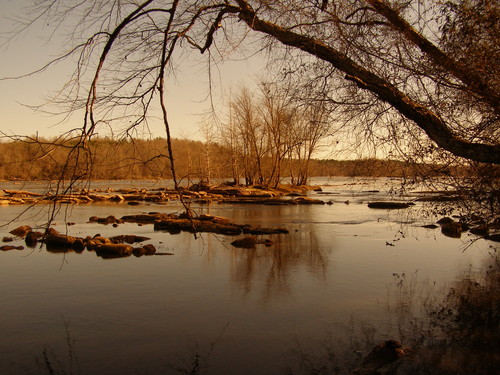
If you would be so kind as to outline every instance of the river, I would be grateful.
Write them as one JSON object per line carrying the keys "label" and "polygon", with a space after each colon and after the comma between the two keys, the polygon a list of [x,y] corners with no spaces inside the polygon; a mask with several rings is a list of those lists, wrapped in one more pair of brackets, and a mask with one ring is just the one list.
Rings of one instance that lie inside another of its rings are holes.
{"label": "river", "polygon": [[[472,242],[473,236],[464,233],[461,239],[445,237],[438,229],[425,229],[422,225],[435,222],[439,217],[429,216],[424,203],[402,210],[369,209],[366,202],[392,199],[400,184],[400,180],[335,178],[312,181],[322,185],[322,192],[310,192],[311,197],[334,202],[330,205],[271,206],[214,204],[191,206],[197,212],[223,216],[235,221],[264,227],[279,226],[289,229],[289,234],[263,236],[273,240],[273,246],[257,245],[255,249],[234,248],[230,244],[236,237],[217,235],[171,234],[153,231],[152,225],[122,224],[117,227],[87,222],[90,216],[120,216],[149,212],[181,212],[179,202],[164,204],[145,203],[135,206],[119,203],[63,206],[55,221],[55,229],[75,236],[132,234],[148,236],[160,252],[168,252],[174,255],[101,259],[93,251],[54,253],[41,248],[0,252],[0,354],[0,374],[56,373],[85,374],[286,374],[303,359],[304,353],[321,353],[327,341],[348,342],[372,340],[401,339],[395,317],[389,311],[391,289],[401,277],[424,281],[437,290],[450,285],[469,269],[480,269],[494,247],[493,243],[482,239]],[[47,206],[37,206],[28,210],[20,219],[10,222],[29,207],[21,205],[0,206],[2,224],[0,238],[21,224],[40,225],[47,220]],[[158,182],[98,182],[100,187],[154,187]],[[32,183],[21,186],[28,190],[44,189],[43,185]],[[403,198],[412,199],[419,194],[410,190]],[[5,182],[1,188],[22,188]],[[24,245],[23,240],[14,240],[13,245]]]}

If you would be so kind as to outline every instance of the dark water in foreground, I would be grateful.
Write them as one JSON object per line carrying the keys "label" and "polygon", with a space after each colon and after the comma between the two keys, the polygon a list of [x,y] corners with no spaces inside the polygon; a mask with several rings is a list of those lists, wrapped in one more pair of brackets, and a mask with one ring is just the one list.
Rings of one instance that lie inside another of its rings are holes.
{"label": "dark water in foreground", "polygon": [[[43,352],[54,368],[64,368],[66,373],[99,374],[164,374],[187,373],[196,368],[206,374],[283,374],[292,361],[291,354],[299,348],[318,351],[327,335],[337,337],[341,340],[351,340],[353,326],[369,327],[375,340],[399,339],[395,319],[388,312],[388,288],[395,283],[395,274],[415,275],[439,286],[446,285],[461,277],[467,268],[477,269],[492,250],[492,243],[480,239],[467,248],[470,238],[454,239],[445,237],[438,230],[420,228],[436,219],[422,216],[422,205],[395,211],[369,209],[366,204],[370,200],[390,199],[388,180],[329,180],[323,194],[310,193],[316,198],[335,201],[333,205],[309,206],[214,205],[193,207],[197,212],[225,216],[238,222],[264,226],[281,226],[289,229],[291,234],[266,236],[276,242],[270,247],[259,246],[255,249],[235,249],[230,244],[235,237],[204,234],[197,239],[191,234],[172,235],[153,231],[152,225],[122,224],[117,228],[86,222],[90,216],[122,215],[152,211],[177,212],[181,209],[176,201],[165,205],[145,204],[134,206],[115,204],[67,207],[56,220],[56,229],[76,236],[132,234],[148,236],[159,251],[174,253],[170,256],[131,257],[109,260],[100,259],[94,252],[72,253],[51,253],[41,248],[0,252],[0,374],[40,373],[35,369],[48,369]],[[0,229],[1,236],[20,224],[33,225],[44,222],[46,207],[36,208],[21,220]],[[19,206],[2,206],[0,210],[3,224],[27,207]],[[76,222],[73,226],[65,227],[64,221]]]}

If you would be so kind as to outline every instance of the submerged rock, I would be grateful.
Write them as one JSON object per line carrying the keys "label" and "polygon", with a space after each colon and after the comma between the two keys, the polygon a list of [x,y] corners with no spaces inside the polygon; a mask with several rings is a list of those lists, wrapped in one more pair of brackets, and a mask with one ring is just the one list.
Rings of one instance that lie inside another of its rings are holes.
{"label": "submerged rock", "polygon": [[431,229],[435,229],[439,227],[435,224],[428,224],[426,225],[422,225],[423,228]]}
{"label": "submerged rock", "polygon": [[379,369],[392,363],[409,353],[411,350],[405,347],[397,341],[393,340],[388,340],[374,347],[371,351],[363,360],[360,366],[353,371],[353,374],[362,375],[375,375],[380,374]]}
{"label": "submerged rock", "polygon": [[110,241],[114,243],[125,243],[123,242],[130,244],[147,241],[151,239],[149,237],[134,235],[121,235],[117,236],[114,236],[109,238]]}
{"label": "submerged rock", "polygon": [[472,227],[470,230],[470,232],[476,235],[487,237],[489,234],[489,229],[488,225],[477,225],[479,226]]}
{"label": "submerged rock", "polygon": [[454,220],[452,218],[448,217],[444,217],[440,219],[437,222],[437,224],[445,224],[454,222]]}
{"label": "submerged rock", "polygon": [[256,237],[254,236],[250,236],[252,237],[247,237],[236,240],[230,243],[235,247],[242,248],[254,248],[256,244],[263,244],[267,246],[271,246],[273,242],[269,239],[264,239],[260,240]]}
{"label": "submerged rock", "polygon": [[244,233],[255,234],[253,235],[274,234],[288,234],[289,232],[287,229],[283,228],[248,228],[244,230]]}
{"label": "submerged rock", "polygon": [[297,203],[295,204],[308,204],[306,205],[317,204],[323,205],[326,203],[322,200],[305,197],[300,197],[293,200]]}
{"label": "submerged rock", "polygon": [[141,247],[135,248],[133,250],[133,255],[137,257],[144,256],[142,255],[148,256],[153,255],[156,253],[156,249],[154,245],[150,244],[148,244]]}
{"label": "submerged rock", "polygon": [[124,216],[120,219],[124,222],[140,223],[145,224],[152,224],[159,220],[161,220],[169,218],[170,216],[165,214],[157,213],[148,213],[150,214],[146,214],[128,215]]}
{"label": "submerged rock", "polygon": [[463,228],[462,223],[451,221],[453,222],[448,222],[441,225],[441,231],[443,235],[454,238],[460,238],[462,233],[465,229]]}
{"label": "submerged rock", "polygon": [[401,209],[410,207],[414,203],[402,202],[389,202],[381,201],[379,202],[372,202],[368,203],[368,207],[370,208],[381,209]]}
{"label": "submerged rock", "polygon": [[22,250],[25,248],[22,246],[16,246],[8,245],[4,245],[0,247],[1,252],[2,251],[17,250]]}
{"label": "submerged rock", "polygon": [[485,238],[492,241],[496,242],[500,242],[500,232],[498,233],[494,233],[490,234],[486,237]]}
{"label": "submerged rock", "polygon": [[460,238],[462,233],[463,232],[469,230],[469,225],[465,223],[460,222],[456,222],[456,221],[449,217],[443,217],[436,222],[441,226],[441,231],[443,235],[454,238]]}
{"label": "submerged rock", "polygon": [[122,223],[124,222],[120,219],[119,219],[112,215],[110,215],[106,217],[102,217],[92,216],[89,218],[89,222],[96,222],[98,223],[108,225],[106,224]]}
{"label": "submerged rock", "polygon": [[176,234],[182,231],[193,232],[205,232],[229,235],[237,235],[242,233],[242,227],[236,224],[234,224],[225,219],[223,220],[216,218],[210,220],[194,218],[190,219],[178,218],[172,218],[155,222],[154,227],[155,230],[165,230],[172,234]]}

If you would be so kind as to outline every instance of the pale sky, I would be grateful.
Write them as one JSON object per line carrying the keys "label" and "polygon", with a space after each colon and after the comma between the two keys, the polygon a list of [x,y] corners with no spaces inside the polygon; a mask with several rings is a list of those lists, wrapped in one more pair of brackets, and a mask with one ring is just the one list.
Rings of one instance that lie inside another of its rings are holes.
{"label": "pale sky", "polygon": [[[81,126],[82,114],[74,115],[67,123],[58,124],[59,118],[27,108],[22,104],[37,105],[42,103],[44,97],[59,89],[67,80],[74,67],[68,63],[63,63],[30,77],[16,80],[0,80],[0,130],[7,134],[32,135],[37,132],[42,136],[54,136]],[[193,63],[177,75],[176,82],[171,81],[169,87],[168,106],[172,135],[176,137],[185,137],[195,139],[201,139],[199,128],[202,113],[209,109],[209,103],[206,99],[208,91],[208,79],[203,66]],[[61,47],[54,42],[48,43],[39,36],[44,33],[33,28],[0,49],[0,78],[22,75],[38,69],[57,54]],[[235,88],[243,84],[253,85],[257,76],[263,71],[264,61],[259,56],[247,60],[227,62],[219,67],[220,73],[216,80],[219,84],[213,92],[217,98],[228,94],[231,87]],[[24,5],[28,4],[33,0],[0,0],[0,33],[11,31],[14,25],[9,18],[20,13]],[[164,137],[165,133],[160,120],[150,122],[150,128],[154,136]]]}

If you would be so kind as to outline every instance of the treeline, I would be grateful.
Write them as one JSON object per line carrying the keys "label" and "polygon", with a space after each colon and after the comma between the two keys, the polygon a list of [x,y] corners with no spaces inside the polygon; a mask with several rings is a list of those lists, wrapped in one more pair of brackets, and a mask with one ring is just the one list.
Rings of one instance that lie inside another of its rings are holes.
{"label": "treeline", "polygon": [[[52,180],[62,178],[70,178],[74,172],[73,163],[88,163],[88,169],[80,165],[78,169],[86,171],[87,175],[81,172],[82,177],[96,179],[155,179],[171,177],[170,166],[165,139],[161,138],[147,140],[141,139],[114,140],[105,138],[97,138],[88,143],[88,157],[74,160],[76,153],[71,142],[58,143],[50,139],[39,139],[35,142],[20,141],[0,142],[0,180]],[[208,182],[213,179],[234,179],[235,162],[240,163],[239,168],[242,172],[248,160],[235,160],[234,151],[219,144],[174,138],[173,144],[176,172],[181,180],[193,182],[203,181]],[[412,166],[401,161],[370,159],[341,161],[310,159],[308,176],[410,176],[415,173]],[[280,178],[291,177],[303,167],[300,160],[292,159],[283,165]],[[262,170],[271,170],[274,160],[264,158],[260,160]],[[245,175],[240,175],[240,181],[245,182]]]}

